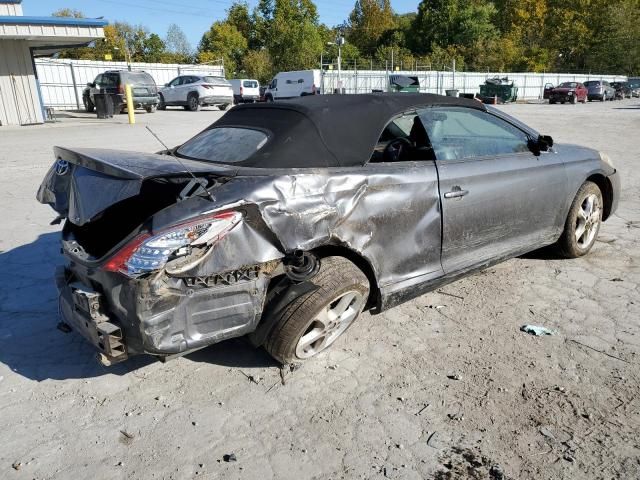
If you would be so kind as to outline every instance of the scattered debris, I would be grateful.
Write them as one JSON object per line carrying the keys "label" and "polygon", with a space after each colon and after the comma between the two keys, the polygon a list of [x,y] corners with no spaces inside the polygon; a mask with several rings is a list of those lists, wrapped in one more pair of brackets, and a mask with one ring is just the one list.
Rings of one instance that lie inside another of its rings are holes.
{"label": "scattered debris", "polygon": [[230,453],[232,454],[227,454],[223,455],[223,460],[226,462],[236,462],[237,460],[235,453]]}
{"label": "scattered debris", "polygon": [[610,281],[615,282],[623,282],[623,279],[618,277],[615,277],[610,280]]}
{"label": "scattered debris", "polygon": [[573,339],[566,340],[572,342],[589,349],[602,354],[609,357],[620,361],[629,364],[631,364],[631,362],[616,356],[595,348],[583,343]]}
{"label": "scattered debris", "polygon": [[334,364],[336,365],[331,365],[327,367],[331,370],[337,370],[339,366],[338,364]]}
{"label": "scattered debris", "polygon": [[437,291],[437,293],[445,295],[456,298],[463,300],[464,300],[464,297],[454,294],[442,291]]}
{"label": "scattered debris", "polygon": [[198,425],[196,421],[192,421],[192,425],[195,426],[197,426]]}
{"label": "scattered debris", "polygon": [[542,326],[530,325],[523,325],[520,329],[520,331],[536,336],[551,335],[555,335],[554,331]]}
{"label": "scattered debris", "polygon": [[572,456],[568,454],[565,454],[563,457],[563,459],[571,463],[575,462],[575,458]]}
{"label": "scattered debris", "polygon": [[241,373],[251,382],[249,383],[259,384],[260,380],[262,380],[261,377],[257,377],[252,375],[246,374],[244,371],[240,370],[240,374]]}
{"label": "scattered debris", "polygon": [[492,480],[503,480],[505,479],[505,475],[503,470],[500,465],[492,465],[489,471],[489,478]]}
{"label": "scattered debris", "polygon": [[546,438],[549,440],[554,441],[557,439],[555,437],[549,429],[545,427],[541,427],[539,430],[540,434],[541,434]]}
{"label": "scattered debris", "polygon": [[20,470],[22,463],[17,461],[16,461],[12,464],[12,468],[15,470]]}
{"label": "scattered debris", "polygon": [[424,406],[417,412],[413,415],[417,416],[421,415],[422,412],[429,407],[430,404],[424,404]]}
{"label": "scattered debris", "polygon": [[461,376],[457,374],[452,374],[454,375],[449,375],[446,377],[452,380],[457,380],[455,381],[461,380]]}
{"label": "scattered debris", "polygon": [[430,444],[431,440],[433,439],[437,432],[435,431],[431,433],[427,439],[426,443],[427,445],[428,446],[432,448],[437,448]]}
{"label": "scattered debris", "polygon": [[460,414],[448,414],[448,418],[455,421],[463,421],[464,419],[464,417]]}

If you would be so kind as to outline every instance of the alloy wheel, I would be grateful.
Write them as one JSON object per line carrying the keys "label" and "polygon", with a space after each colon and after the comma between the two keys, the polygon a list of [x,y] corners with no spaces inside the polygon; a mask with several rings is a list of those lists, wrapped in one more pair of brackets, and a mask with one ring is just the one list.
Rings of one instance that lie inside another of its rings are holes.
{"label": "alloy wheel", "polygon": [[330,346],[353,322],[357,318],[366,299],[363,294],[352,289],[336,298],[320,311],[310,323],[305,332],[300,338],[296,347],[296,356],[301,359],[305,359],[311,357]]}
{"label": "alloy wheel", "polygon": [[601,207],[598,197],[593,194],[589,194],[583,201],[578,211],[575,233],[576,241],[577,245],[582,249],[586,249],[591,245],[598,230],[601,219]]}

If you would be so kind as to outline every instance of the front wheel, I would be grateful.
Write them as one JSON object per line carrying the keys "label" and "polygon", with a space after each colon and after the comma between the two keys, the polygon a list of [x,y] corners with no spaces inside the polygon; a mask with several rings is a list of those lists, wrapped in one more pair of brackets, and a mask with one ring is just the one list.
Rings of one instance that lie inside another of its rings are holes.
{"label": "front wheel", "polygon": [[157,108],[160,110],[166,110],[166,104],[164,98],[164,97],[161,93],[159,96],[159,102]]}
{"label": "front wheel", "polygon": [[227,104],[223,104],[218,106],[219,110],[224,111],[230,106]]}
{"label": "front wheel", "polygon": [[276,359],[284,364],[305,360],[314,356],[331,346],[358,318],[365,306],[369,295],[369,281],[362,271],[348,259],[341,257],[328,257],[321,260],[320,271],[312,279],[313,284],[318,285],[317,289],[300,296],[293,301],[280,313],[274,329],[265,343],[265,349]]}
{"label": "front wheel", "polygon": [[149,105],[145,107],[145,109],[147,112],[148,113],[155,113],[157,108],[157,107],[154,103],[153,105]]}
{"label": "front wheel", "polygon": [[602,220],[603,206],[602,194],[599,187],[595,183],[587,181],[579,189],[574,199],[570,209],[565,223],[564,230],[558,242],[558,247],[561,254],[567,258],[576,258],[585,255],[590,251],[594,244],[599,231]]}

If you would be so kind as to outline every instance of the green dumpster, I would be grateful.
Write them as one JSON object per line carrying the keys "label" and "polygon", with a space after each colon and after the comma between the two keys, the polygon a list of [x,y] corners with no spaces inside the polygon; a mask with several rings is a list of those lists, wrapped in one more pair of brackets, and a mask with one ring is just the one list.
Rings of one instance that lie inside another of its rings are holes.
{"label": "green dumpster", "polygon": [[496,97],[499,103],[515,102],[517,100],[518,92],[518,88],[514,82],[505,77],[506,78],[497,78],[487,79],[484,84],[480,85],[480,95],[485,102],[488,102]]}
{"label": "green dumpster", "polygon": [[419,79],[415,76],[395,75],[389,75],[389,84],[388,91],[391,92],[415,93],[419,93],[420,89]]}

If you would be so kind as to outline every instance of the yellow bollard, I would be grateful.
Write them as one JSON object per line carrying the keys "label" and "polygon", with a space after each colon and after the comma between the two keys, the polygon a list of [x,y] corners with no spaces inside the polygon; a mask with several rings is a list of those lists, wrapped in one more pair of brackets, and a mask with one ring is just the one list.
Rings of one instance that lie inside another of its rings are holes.
{"label": "yellow bollard", "polygon": [[135,119],[134,106],[133,102],[131,85],[126,83],[125,89],[127,108],[129,124],[135,124]]}

